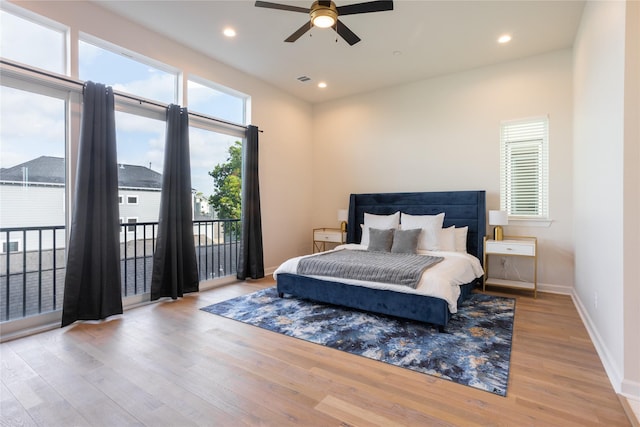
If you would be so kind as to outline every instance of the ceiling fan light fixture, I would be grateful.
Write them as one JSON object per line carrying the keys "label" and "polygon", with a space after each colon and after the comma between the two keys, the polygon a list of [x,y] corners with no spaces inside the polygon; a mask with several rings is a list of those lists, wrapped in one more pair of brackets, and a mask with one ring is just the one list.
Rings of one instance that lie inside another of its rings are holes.
{"label": "ceiling fan light fixture", "polygon": [[331,27],[335,24],[335,20],[331,17],[329,16],[319,15],[321,16],[316,16],[312,21],[314,26],[321,28],[327,28]]}
{"label": "ceiling fan light fixture", "polygon": [[322,2],[322,4],[318,1],[313,3],[310,13],[310,16],[312,24],[317,27],[322,28],[328,28],[334,26],[336,22],[338,17],[338,13],[335,5],[333,1],[326,5],[327,2]]}

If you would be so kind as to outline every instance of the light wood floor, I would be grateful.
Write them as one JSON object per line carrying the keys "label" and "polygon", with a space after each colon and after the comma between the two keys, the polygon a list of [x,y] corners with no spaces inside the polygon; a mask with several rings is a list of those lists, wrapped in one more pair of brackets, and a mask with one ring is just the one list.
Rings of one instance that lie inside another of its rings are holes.
{"label": "light wood floor", "polygon": [[244,426],[430,426],[434,425],[575,426],[601,425],[624,426],[629,423],[570,297],[540,293],[536,300],[528,296],[517,296],[515,324],[507,398],[284,336],[203,312],[201,307],[274,284],[269,280],[235,284],[172,301],[131,309],[118,319],[92,324],[82,323],[1,344],[2,382],[0,409],[2,426],[119,426]]}

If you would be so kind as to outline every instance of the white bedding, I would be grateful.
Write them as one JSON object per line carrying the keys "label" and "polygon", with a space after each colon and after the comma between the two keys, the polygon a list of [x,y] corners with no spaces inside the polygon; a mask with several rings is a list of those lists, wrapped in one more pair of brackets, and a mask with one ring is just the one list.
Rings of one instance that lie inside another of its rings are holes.
{"label": "white bedding", "polygon": [[[461,252],[435,251],[418,250],[420,254],[444,257],[444,260],[426,270],[423,274],[419,283],[415,289],[407,286],[338,278],[321,276],[309,276],[324,280],[332,281],[373,288],[438,297],[447,301],[451,313],[457,313],[457,300],[460,294],[459,286],[471,282],[484,274],[481,264],[477,258],[469,254]],[[297,274],[297,266],[300,259],[314,255],[307,255],[289,259],[280,265],[272,276],[277,280],[278,274],[285,273]],[[355,244],[344,244],[332,250],[347,249],[354,249],[367,250],[366,246]]]}

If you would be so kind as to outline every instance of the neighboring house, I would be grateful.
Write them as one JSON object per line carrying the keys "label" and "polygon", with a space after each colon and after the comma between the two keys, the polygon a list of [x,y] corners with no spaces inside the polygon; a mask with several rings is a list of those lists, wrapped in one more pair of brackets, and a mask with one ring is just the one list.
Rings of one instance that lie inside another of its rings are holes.
{"label": "neighboring house", "polygon": [[[65,226],[65,158],[42,156],[12,167],[0,170],[0,227],[5,228]],[[126,164],[119,164],[118,169],[120,219],[121,223],[154,222],[158,221],[162,180],[162,175],[146,167]],[[28,233],[26,243],[22,232],[12,232],[8,240],[4,232],[0,238],[2,253],[8,249],[14,252],[23,250],[25,243],[28,252],[29,248],[36,250],[39,246],[44,250],[53,248],[52,231],[44,231],[42,235],[42,245],[38,244],[39,238],[38,233]],[[60,248],[65,246],[65,233],[57,233],[55,247]],[[127,227],[127,233],[133,233],[135,227]],[[120,240],[124,240],[123,232]]]}

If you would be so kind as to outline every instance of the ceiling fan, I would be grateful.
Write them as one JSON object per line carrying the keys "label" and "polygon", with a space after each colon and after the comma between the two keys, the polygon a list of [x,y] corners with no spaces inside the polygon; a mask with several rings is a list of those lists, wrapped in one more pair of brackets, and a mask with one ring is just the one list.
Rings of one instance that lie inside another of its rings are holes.
{"label": "ceiling fan", "polygon": [[296,31],[287,38],[284,42],[294,42],[314,26],[322,28],[332,27],[349,45],[353,45],[359,42],[361,39],[339,20],[338,16],[393,10],[393,1],[389,0],[377,1],[372,1],[341,6],[337,7],[333,1],[325,1],[319,0],[313,2],[311,8],[305,8],[296,6],[260,1],[256,1],[255,6],[259,7],[306,13],[310,15],[310,22],[306,22]]}

